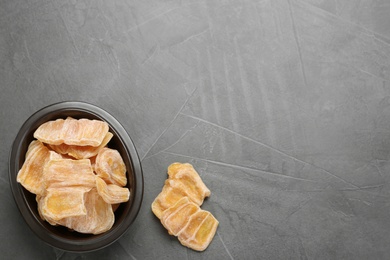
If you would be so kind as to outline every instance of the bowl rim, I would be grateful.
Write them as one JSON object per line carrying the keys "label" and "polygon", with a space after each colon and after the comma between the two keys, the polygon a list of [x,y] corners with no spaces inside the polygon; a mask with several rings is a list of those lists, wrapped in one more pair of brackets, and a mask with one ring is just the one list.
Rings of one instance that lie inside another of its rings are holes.
{"label": "bowl rim", "polygon": [[[125,233],[136,218],[140,210],[142,204],[144,189],[143,171],[138,153],[132,140],[123,126],[111,114],[99,107],[86,102],[76,101],[64,101],[48,105],[34,112],[23,124],[19,130],[12,144],[9,159],[9,174],[10,184],[14,199],[23,218],[31,230],[42,240],[47,244],[65,251],[74,252],[88,252],[98,250],[108,246],[115,242]],[[123,147],[126,152],[133,170],[134,184],[135,190],[130,212],[118,226],[114,230],[110,230],[93,238],[81,241],[77,241],[59,236],[52,233],[47,232],[43,226],[41,221],[38,221],[32,212],[30,206],[23,193],[24,187],[16,181],[17,174],[21,166],[18,159],[21,154],[21,142],[26,139],[32,124],[38,121],[44,122],[45,118],[49,118],[51,114],[63,111],[68,112],[79,112],[88,114],[101,119],[108,123],[111,130],[114,131]]]}

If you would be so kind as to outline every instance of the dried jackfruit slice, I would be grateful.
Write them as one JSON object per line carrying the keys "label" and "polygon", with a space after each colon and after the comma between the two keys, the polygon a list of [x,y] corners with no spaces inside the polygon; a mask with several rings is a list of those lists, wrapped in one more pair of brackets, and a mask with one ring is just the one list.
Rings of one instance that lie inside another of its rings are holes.
{"label": "dried jackfruit slice", "polygon": [[96,147],[92,146],[78,146],[72,145],[70,150],[67,154],[77,159],[91,158],[92,157],[97,155],[99,151],[103,149],[106,146],[113,136],[112,132],[107,132],[107,133],[102,142],[99,146]]}
{"label": "dried jackfruit slice", "polygon": [[186,179],[182,178],[184,179],[168,179],[169,184],[172,188],[176,190],[180,190],[182,194],[184,194],[190,198],[193,202],[200,206],[203,202],[204,201],[205,195],[203,194],[197,189],[197,185],[194,181]]}
{"label": "dried jackfruit slice", "polygon": [[169,177],[166,181],[161,193],[158,195],[152,204],[152,210],[157,217],[160,218],[163,211],[172,206],[180,199],[185,196],[189,197],[189,199],[198,205],[202,205],[204,198],[210,196],[210,191],[203,182],[200,177],[191,164],[185,163],[184,164],[178,163],[172,163],[168,168],[168,173]]}
{"label": "dried jackfruit slice", "polygon": [[59,145],[63,143],[69,145],[88,146],[92,146],[96,147],[101,144],[109,129],[108,125],[106,122],[98,120],[80,119],[79,120],[69,117],[65,119],[58,119],[54,121],[49,121],[41,125],[34,133],[34,137],[39,140],[45,143],[53,145]]}
{"label": "dried jackfruit slice", "polygon": [[22,167],[19,171],[17,177],[17,181],[22,184],[22,186],[32,193],[42,195],[45,193],[45,189],[44,185],[42,181],[43,177],[43,170],[46,164],[52,159],[61,158],[61,155],[51,151],[39,141],[35,140],[30,143],[27,153],[25,161]]}
{"label": "dried jackfruit slice", "polygon": [[163,212],[161,218],[161,222],[166,229],[168,230],[169,234],[177,236],[177,235],[184,227],[188,223],[189,217],[195,213],[200,210],[199,206],[191,201],[190,201],[188,197],[182,197],[177,203]]}
{"label": "dried jackfruit slice", "polygon": [[203,203],[204,198],[210,196],[210,191],[203,182],[199,175],[190,163],[176,163],[171,164],[168,168],[168,175],[170,179],[180,180],[184,185],[187,189],[189,196],[193,201],[199,205]]}
{"label": "dried jackfruit slice", "polygon": [[84,194],[92,188],[82,187],[58,187],[56,188],[48,188],[47,193],[43,198],[42,204],[40,207],[40,211],[43,217],[52,221],[57,221],[64,218],[69,217],[86,215],[87,213],[86,209],[84,205]]}
{"label": "dried jackfruit slice", "polygon": [[[49,153],[49,158],[47,162],[46,163],[50,162],[48,161],[59,159],[63,159],[63,156],[62,155],[50,150]],[[46,164],[45,165],[46,167]]]}
{"label": "dried jackfruit slice", "polygon": [[169,180],[166,180],[162,190],[160,194],[157,196],[153,202],[151,207],[154,214],[160,219],[161,219],[162,213],[167,209],[172,206],[178,201],[182,198],[186,196],[186,194],[180,189],[175,189],[169,185]]}
{"label": "dried jackfruit slice", "polygon": [[95,187],[95,176],[93,172],[91,164],[89,159],[74,160],[70,159],[53,159],[48,162],[44,168],[43,172],[44,176],[44,180],[43,181],[46,188],[68,187],[75,186],[80,186],[92,188]]}
{"label": "dried jackfruit slice", "polygon": [[53,220],[52,219],[45,216],[44,215],[42,212],[42,207],[44,203],[44,200],[45,196],[37,195],[36,196],[36,200],[38,207],[38,211],[39,215],[42,220],[46,221],[52,225],[57,225],[57,223]]}
{"label": "dried jackfruit slice", "polygon": [[81,216],[72,217],[64,218],[57,222],[59,224],[65,226],[78,232],[83,233],[100,234],[110,230],[114,223],[115,218],[111,204],[105,202],[101,196],[97,192],[96,188],[92,188],[89,192],[85,194],[85,202],[86,214]]}
{"label": "dried jackfruit slice", "polygon": [[62,144],[56,145],[54,145],[48,144],[48,147],[54,151],[62,155],[67,155],[68,153],[69,148],[70,146],[63,143]]}
{"label": "dried jackfruit slice", "polygon": [[36,199],[38,207],[38,212],[41,219],[48,222],[50,224],[54,226],[57,225],[57,222],[49,217],[44,215],[42,212],[42,208],[44,204],[44,202],[45,196],[37,195],[36,194]]}
{"label": "dried jackfruit slice", "polygon": [[98,120],[91,120],[83,118],[78,120],[68,117],[65,121],[63,130],[64,134],[64,143],[69,145],[88,146],[92,146],[96,147],[100,145],[109,130],[108,124],[106,122]]}
{"label": "dried jackfruit slice", "polygon": [[96,187],[99,194],[103,199],[106,203],[112,204],[123,203],[121,202],[126,202],[128,201],[130,196],[130,192],[128,188],[121,187],[115,184],[107,184],[104,180],[97,176],[96,177]]}
{"label": "dried jackfruit slice", "polygon": [[64,143],[59,145],[49,145],[49,147],[58,153],[71,156],[72,157],[76,159],[88,159],[97,155],[99,151],[105,147],[114,135],[110,132],[107,132],[107,133],[102,142],[99,146],[96,147],[92,146],[84,146],[68,145]]}
{"label": "dried jackfruit slice", "polygon": [[100,177],[105,181],[110,184],[116,184],[120,186],[125,186],[127,182],[126,173],[126,167],[124,162],[121,156],[117,150],[108,148],[104,148],[98,152],[95,162],[95,171],[99,177]]}
{"label": "dried jackfruit slice", "polygon": [[205,250],[209,245],[213,238],[216,232],[217,228],[219,224],[218,220],[209,212],[204,210],[199,210],[190,216],[188,221],[186,225],[178,234],[178,238],[181,244],[194,250],[201,251]]}
{"label": "dried jackfruit slice", "polygon": [[33,137],[37,139],[44,143],[58,145],[64,142],[63,137],[63,128],[65,120],[63,119],[58,119],[53,121],[49,121],[39,126],[37,130],[34,132]]}
{"label": "dried jackfruit slice", "polygon": [[43,146],[44,146],[40,141],[34,140],[29,144],[25,157],[25,161],[27,161],[27,158],[31,157],[35,152],[35,151]]}

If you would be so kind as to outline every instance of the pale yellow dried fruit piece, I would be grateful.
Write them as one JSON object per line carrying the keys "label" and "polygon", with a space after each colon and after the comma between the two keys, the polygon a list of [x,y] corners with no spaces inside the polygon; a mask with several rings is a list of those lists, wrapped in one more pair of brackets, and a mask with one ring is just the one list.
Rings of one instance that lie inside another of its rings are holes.
{"label": "pale yellow dried fruit piece", "polygon": [[49,219],[53,221],[57,221],[64,218],[69,217],[80,216],[88,214],[84,205],[84,194],[92,188],[82,187],[77,187],[64,187],[48,188],[47,193],[43,198],[42,204],[40,210],[43,217]]}
{"label": "pale yellow dried fruit piece", "polygon": [[42,212],[42,208],[45,196],[37,195],[36,196],[36,201],[38,206],[37,209],[38,207],[38,212],[41,219],[45,221],[45,220],[51,224],[52,225],[56,225],[56,222],[50,219],[46,219]]}
{"label": "pale yellow dried fruit piece", "polygon": [[101,177],[105,181],[110,184],[116,184],[120,186],[125,186],[127,182],[126,173],[126,167],[124,162],[121,156],[117,150],[108,148],[104,148],[100,151],[96,157],[95,164],[95,171],[99,177]]}
{"label": "pale yellow dried fruit piece", "polygon": [[116,204],[126,202],[128,201],[130,196],[130,192],[128,188],[121,187],[115,184],[107,184],[104,180],[97,176],[96,177],[96,187],[99,194],[103,199],[106,203],[112,204]]}
{"label": "pale yellow dried fruit piece", "polygon": [[190,216],[188,221],[186,225],[178,234],[178,238],[181,244],[194,250],[200,251],[204,251],[208,247],[212,240],[216,232],[217,228],[219,224],[218,220],[209,212],[204,210],[199,210]]}
{"label": "pale yellow dried fruit piece", "polygon": [[45,216],[42,212],[42,208],[44,204],[44,202],[45,196],[37,195],[36,194],[36,199],[38,207],[38,211],[39,215],[40,216],[42,220],[47,221],[49,224],[53,225],[57,225],[57,222],[47,216]]}
{"label": "pale yellow dried fruit piece", "polygon": [[39,141],[35,140],[30,143],[27,153],[25,161],[22,167],[19,171],[17,177],[17,181],[25,188],[32,193],[42,195],[45,193],[45,189],[44,185],[42,181],[43,177],[43,170],[46,164],[52,159],[61,158],[61,156],[55,152],[51,151]]}
{"label": "pale yellow dried fruit piece", "polygon": [[83,118],[78,120],[68,117],[65,121],[63,129],[64,143],[69,145],[88,146],[92,146],[96,147],[100,145],[109,130],[108,124],[106,122],[98,120],[91,120]]}
{"label": "pale yellow dried fruit piece", "polygon": [[58,119],[53,121],[49,121],[41,125],[34,133],[34,137],[39,140],[45,143],[53,145],[59,145],[63,143],[68,145],[87,146],[92,146],[96,147],[101,144],[109,129],[108,125],[106,122],[98,120],[80,119],[76,119],[69,117],[65,119]]}
{"label": "pale yellow dried fruit piece", "polygon": [[64,119],[58,119],[53,121],[49,121],[39,126],[37,130],[33,133],[34,137],[42,142],[49,144],[58,145],[63,143],[64,142],[63,135],[63,128],[65,121]]}
{"label": "pale yellow dried fruit piece", "polygon": [[161,219],[162,213],[167,209],[172,206],[178,201],[182,198],[186,196],[186,195],[183,191],[179,189],[175,189],[169,185],[169,180],[166,180],[162,190],[160,194],[157,196],[153,202],[151,207],[154,214],[160,219]]}
{"label": "pale yellow dried fruit piece", "polygon": [[70,159],[54,159],[49,161],[46,165],[44,169],[44,184],[46,188],[50,188],[78,186],[87,187],[91,188],[95,187],[95,176],[93,172],[91,164],[89,159],[74,160]]}
{"label": "pale yellow dried fruit piece", "polygon": [[71,156],[77,159],[91,158],[92,157],[97,155],[99,151],[103,149],[109,142],[113,136],[112,132],[107,132],[107,133],[102,142],[99,146],[96,147],[92,146],[78,146],[72,145],[70,151],[67,153]]}
{"label": "pale yellow dried fruit piece", "polygon": [[185,196],[198,205],[202,205],[204,198],[210,196],[210,191],[203,182],[200,177],[191,164],[185,163],[172,163],[168,168],[168,175],[169,177],[166,181],[161,193],[158,195],[152,204],[152,210],[157,217],[161,219],[162,212],[168,208],[172,206],[180,199]]}
{"label": "pale yellow dried fruit piece", "polygon": [[101,234],[111,229],[114,223],[115,218],[111,204],[105,202],[101,196],[97,192],[96,188],[92,188],[89,192],[85,194],[85,202],[86,214],[82,216],[64,218],[57,222],[59,224],[67,227],[81,233]]}
{"label": "pale yellow dried fruit piece", "polygon": [[103,149],[106,146],[113,136],[112,132],[107,132],[107,133],[102,142],[99,146],[96,147],[92,146],[86,146],[68,145],[64,143],[59,145],[49,145],[49,147],[58,153],[71,156],[72,157],[76,159],[88,159],[97,155],[99,151]]}
{"label": "pale yellow dried fruit piece", "polygon": [[204,198],[210,196],[210,191],[203,182],[199,175],[196,171],[191,164],[187,163],[182,164],[177,162],[172,164],[168,168],[168,175],[170,179],[176,180],[180,182],[184,185],[189,198],[199,205],[203,203]]}
{"label": "pale yellow dried fruit piece", "polygon": [[162,225],[168,230],[169,234],[177,236],[177,235],[184,227],[188,223],[189,217],[195,213],[200,210],[199,206],[191,201],[190,201],[188,197],[182,197],[176,204],[171,207],[167,209],[162,213],[161,220]]}
{"label": "pale yellow dried fruit piece", "polygon": [[32,156],[32,154],[34,154],[36,150],[43,147],[44,146],[41,142],[37,140],[33,140],[29,145],[25,156],[25,160],[26,162],[28,158]]}
{"label": "pale yellow dried fruit piece", "polygon": [[67,155],[69,150],[69,148],[70,146],[63,143],[62,144],[56,145],[54,145],[48,144],[48,147],[54,151],[62,155]]}

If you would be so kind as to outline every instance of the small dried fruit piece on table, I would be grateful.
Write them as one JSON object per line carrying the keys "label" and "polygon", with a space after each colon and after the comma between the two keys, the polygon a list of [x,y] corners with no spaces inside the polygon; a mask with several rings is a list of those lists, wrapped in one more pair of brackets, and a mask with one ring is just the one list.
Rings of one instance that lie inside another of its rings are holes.
{"label": "small dried fruit piece on table", "polygon": [[168,175],[169,177],[166,181],[161,193],[158,195],[152,204],[152,210],[157,217],[160,218],[163,211],[172,206],[180,199],[185,196],[189,197],[189,199],[195,203],[200,206],[203,202],[206,197],[210,196],[210,191],[203,182],[198,174],[191,164],[187,163],[182,164],[180,163],[172,163],[168,168]]}
{"label": "small dried fruit piece on table", "polygon": [[203,182],[200,177],[191,164],[172,163],[168,168],[168,177],[160,194],[156,197],[151,206],[153,212],[160,220],[163,226],[167,229],[169,234],[177,236],[181,244],[194,250],[201,251],[205,250],[209,245],[215,235],[219,222],[210,212],[203,210],[199,207],[203,204],[204,198],[210,196],[210,191]]}

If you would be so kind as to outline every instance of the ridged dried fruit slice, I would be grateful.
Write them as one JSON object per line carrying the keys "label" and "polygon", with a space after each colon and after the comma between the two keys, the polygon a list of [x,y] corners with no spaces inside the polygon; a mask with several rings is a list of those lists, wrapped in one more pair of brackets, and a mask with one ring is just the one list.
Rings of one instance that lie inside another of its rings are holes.
{"label": "ridged dried fruit slice", "polygon": [[166,229],[168,230],[169,234],[177,236],[177,235],[185,226],[189,222],[189,217],[200,210],[199,206],[191,201],[190,201],[188,197],[182,197],[177,203],[163,212],[161,218],[161,222]]}
{"label": "ridged dried fruit slice", "polygon": [[204,198],[210,196],[210,191],[203,182],[199,175],[196,171],[191,164],[187,163],[182,164],[180,163],[172,163],[168,168],[168,172],[169,178],[179,181],[186,187],[186,191],[191,199],[200,206],[203,202]]}
{"label": "ridged dried fruit slice", "polygon": [[58,153],[71,156],[72,157],[76,159],[88,159],[98,154],[98,152],[106,146],[113,136],[112,132],[107,132],[107,133],[102,142],[99,146],[96,147],[92,146],[84,146],[68,145],[64,143],[59,145],[49,145],[49,147]]}
{"label": "ridged dried fruit slice", "polygon": [[120,186],[125,186],[127,182],[126,173],[126,167],[122,158],[118,151],[114,149],[107,148],[103,148],[98,154],[95,161],[95,171],[99,177],[108,183],[112,184],[116,184]]}
{"label": "ridged dried fruit slice", "polygon": [[73,145],[68,153],[71,156],[77,159],[91,158],[92,157],[97,155],[99,151],[103,149],[109,142],[113,136],[112,132],[107,132],[107,133],[102,142],[99,146],[96,147],[92,146],[77,146]]}
{"label": "ridged dried fruit slice", "polygon": [[165,210],[174,205],[178,201],[182,198],[186,196],[186,195],[182,190],[171,187],[169,183],[169,180],[166,180],[162,190],[160,194],[157,196],[153,202],[151,207],[154,214],[160,219],[161,219],[162,214]]}
{"label": "ridged dried fruit slice", "polygon": [[36,195],[36,199],[38,207],[38,211],[39,215],[40,216],[42,220],[46,221],[50,224],[53,225],[57,225],[57,222],[49,217],[44,215],[42,212],[42,206],[44,205],[44,201],[45,197],[46,196]]}
{"label": "ridged dried fruit slice", "polygon": [[17,181],[22,184],[22,186],[32,193],[42,195],[45,193],[45,189],[44,185],[42,181],[43,177],[43,170],[45,166],[49,160],[57,158],[61,158],[61,155],[51,151],[39,141],[35,140],[30,143],[27,152],[25,161],[22,167],[19,171],[17,177]]}
{"label": "ridged dried fruit slice", "polygon": [[91,164],[89,159],[74,160],[70,159],[53,159],[48,162],[44,168],[44,184],[46,188],[53,188],[77,186],[88,187],[90,188],[95,187],[95,176],[93,172]]}
{"label": "ridged dried fruit slice", "polygon": [[26,158],[25,161],[27,161],[27,157],[28,158],[32,156],[32,154],[34,154],[36,150],[43,147],[44,146],[40,141],[34,140],[29,144],[25,157]]}
{"label": "ridged dried fruit slice", "polygon": [[85,202],[86,214],[82,216],[73,217],[65,218],[57,222],[62,225],[81,233],[101,234],[109,230],[113,226],[115,218],[111,204],[106,203],[98,193],[95,187],[89,191],[89,192],[85,194]]}
{"label": "ridged dried fruit slice", "polygon": [[97,176],[96,177],[96,187],[99,194],[103,199],[106,203],[113,204],[121,203],[126,202],[128,201],[130,196],[130,192],[128,188],[121,187],[115,184],[107,184],[104,180]]}
{"label": "ridged dried fruit slice", "polygon": [[63,143],[62,144],[56,145],[54,145],[48,144],[48,147],[54,151],[62,155],[67,155],[69,150],[69,148],[70,146]]}
{"label": "ridged dried fruit slice", "polygon": [[45,196],[37,195],[36,196],[36,201],[38,206],[38,210],[39,216],[40,216],[42,220],[46,221],[52,225],[57,225],[57,223],[53,220],[52,219],[47,217],[43,215],[42,211],[42,207],[44,203],[44,200]]}
{"label": "ridged dried fruit slice", "polygon": [[91,120],[83,118],[79,120],[68,117],[65,121],[63,131],[64,143],[69,145],[86,146],[92,146],[96,147],[100,145],[109,130],[108,124],[106,122],[98,120]]}
{"label": "ridged dried fruit slice", "polygon": [[58,145],[64,142],[63,135],[63,128],[65,121],[64,119],[58,119],[53,121],[49,121],[39,126],[37,130],[34,133],[34,137],[42,142],[49,144]]}
{"label": "ridged dried fruit slice", "polygon": [[53,221],[57,221],[64,218],[69,217],[86,215],[87,213],[86,209],[84,205],[84,194],[92,188],[82,187],[58,187],[56,188],[48,188],[47,193],[43,198],[42,204],[40,208],[40,211],[43,217],[49,219]]}
{"label": "ridged dried fruit slice", "polygon": [[101,144],[109,129],[108,125],[106,122],[98,120],[80,119],[76,119],[69,117],[65,119],[58,119],[54,121],[49,121],[41,125],[34,133],[34,137],[39,140],[45,143],[53,145],[59,145],[63,143],[69,145],[88,146],[92,146],[96,147]]}
{"label": "ridged dried fruit slice", "polygon": [[152,210],[157,217],[160,218],[163,211],[172,206],[180,199],[185,196],[189,197],[189,199],[198,205],[202,205],[204,198],[210,196],[210,191],[203,182],[200,177],[191,164],[186,163],[182,164],[180,163],[172,163],[168,168],[168,175],[169,177],[166,181],[161,193],[158,195],[152,204]]}
{"label": "ridged dried fruit slice", "polygon": [[179,240],[182,245],[198,251],[202,251],[206,249],[209,245],[213,238],[216,232],[219,223],[215,217],[209,212],[204,210],[199,210],[190,216],[186,226],[179,232],[178,237]]}

